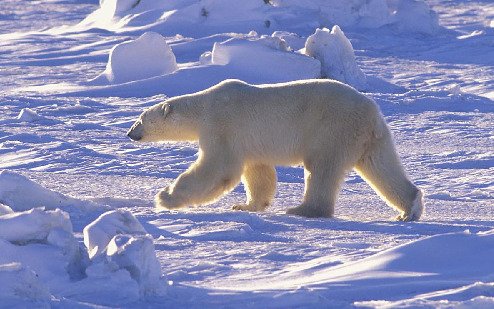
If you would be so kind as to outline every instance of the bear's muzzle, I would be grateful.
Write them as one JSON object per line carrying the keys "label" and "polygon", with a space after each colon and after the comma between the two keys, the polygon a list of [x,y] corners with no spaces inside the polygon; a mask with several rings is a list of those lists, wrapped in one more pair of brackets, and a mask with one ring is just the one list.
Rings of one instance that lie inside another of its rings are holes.
{"label": "bear's muzzle", "polygon": [[127,133],[127,136],[134,141],[138,141],[142,139],[143,135],[142,134],[142,124],[140,120],[137,120],[129,130]]}

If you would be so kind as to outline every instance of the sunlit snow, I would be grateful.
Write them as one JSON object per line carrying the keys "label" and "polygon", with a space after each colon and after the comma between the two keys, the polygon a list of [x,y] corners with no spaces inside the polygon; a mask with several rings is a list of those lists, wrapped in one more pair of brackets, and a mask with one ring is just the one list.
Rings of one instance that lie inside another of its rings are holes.
{"label": "sunlit snow", "polygon": [[[247,308],[437,308],[494,308],[494,32],[494,4],[488,1],[404,0],[247,0],[137,0],[31,1],[3,0],[0,5],[0,283],[0,307],[13,308]],[[354,172],[348,175],[337,202],[334,219],[309,219],[285,214],[286,209],[300,204],[305,186],[302,167],[277,167],[278,187],[274,205],[261,213],[235,212],[231,206],[245,201],[245,191],[241,185],[213,205],[156,213],[152,197],[197,159],[197,145],[189,143],[132,143],[125,134],[141,111],[172,96],[196,92],[232,77],[256,84],[329,77],[351,84],[376,101],[391,128],[404,166],[413,180],[425,193],[426,213],[415,223],[394,222],[395,213]]]}

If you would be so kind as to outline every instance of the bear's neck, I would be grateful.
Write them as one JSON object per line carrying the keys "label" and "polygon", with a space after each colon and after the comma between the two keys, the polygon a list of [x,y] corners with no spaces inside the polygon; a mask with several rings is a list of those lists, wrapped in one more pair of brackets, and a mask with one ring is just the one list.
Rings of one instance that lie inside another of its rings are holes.
{"label": "bear's neck", "polygon": [[180,113],[184,116],[180,121],[180,129],[176,141],[184,141],[195,142],[199,140],[200,134],[200,130],[202,126],[203,116],[203,107],[201,103],[195,101],[193,97],[190,97],[184,104],[180,106],[181,110]]}

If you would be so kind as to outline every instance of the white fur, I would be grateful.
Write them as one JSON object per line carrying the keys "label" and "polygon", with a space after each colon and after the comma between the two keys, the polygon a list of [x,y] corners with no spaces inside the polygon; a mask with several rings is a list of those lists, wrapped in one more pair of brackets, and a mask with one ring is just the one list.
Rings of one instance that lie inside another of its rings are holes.
{"label": "white fur", "polygon": [[147,141],[198,141],[200,149],[199,159],[169,187],[163,189],[156,195],[156,207],[171,209],[212,202],[231,190],[242,180],[246,186],[247,200],[245,204],[233,206],[236,210],[262,211],[273,201],[276,187],[275,165],[304,165],[306,185],[303,202],[300,206],[289,209],[287,213],[311,217],[331,217],[334,212],[334,206],[340,186],[347,172],[353,168],[373,187],[388,204],[401,211],[400,220],[418,220],[423,210],[422,193],[406,176],[395,149],[391,134],[376,104],[353,88],[339,82],[327,80],[309,80],[270,85],[253,86],[237,80],[229,80],[198,93],[176,97],[152,107],[143,113],[127,134],[134,140]]}

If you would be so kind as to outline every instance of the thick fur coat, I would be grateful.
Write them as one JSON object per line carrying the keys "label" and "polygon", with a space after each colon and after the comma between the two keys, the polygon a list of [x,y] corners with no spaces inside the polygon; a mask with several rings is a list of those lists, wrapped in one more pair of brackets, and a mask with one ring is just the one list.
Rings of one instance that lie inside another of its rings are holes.
{"label": "thick fur coat", "polygon": [[327,80],[308,80],[277,84],[255,86],[236,80],[228,80],[201,92],[172,98],[145,111],[131,128],[127,136],[137,141],[198,141],[200,149],[198,160],[176,179],[172,185],[161,190],[156,197],[157,208],[174,209],[190,205],[198,205],[212,202],[233,189],[241,180],[245,184],[247,199],[245,204],[235,205],[234,209],[252,211],[263,211],[273,202],[277,182],[275,165],[304,165],[305,171],[305,190],[302,204],[287,211],[287,213],[310,217],[331,217],[340,187],[347,172],[354,168],[389,205],[400,211],[399,220],[410,221],[419,219],[423,210],[422,193],[407,177],[395,148],[391,133],[377,106],[373,101],[349,86],[339,82]]}

